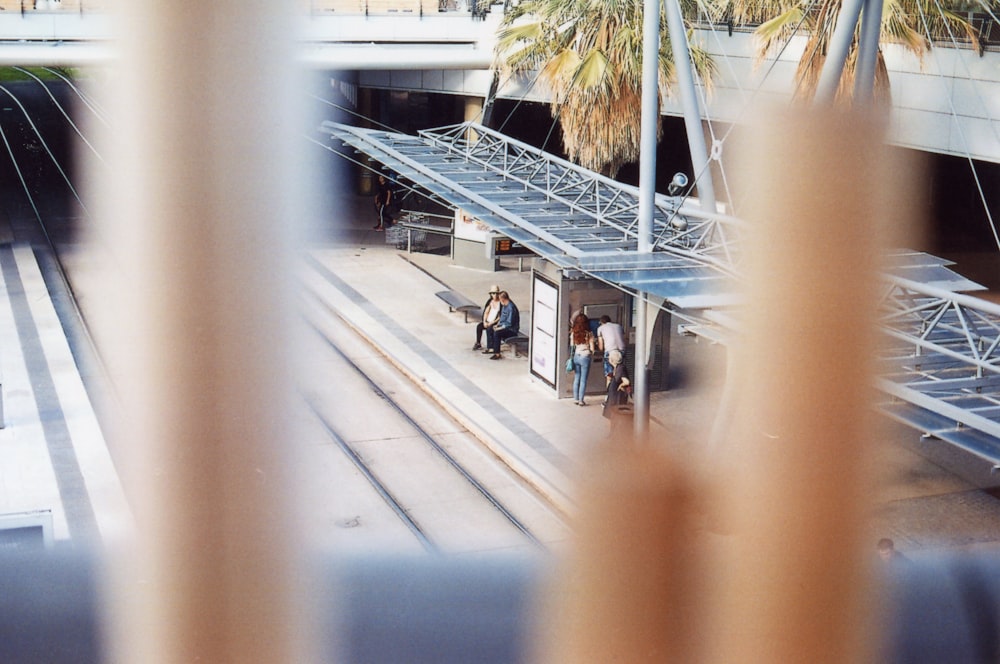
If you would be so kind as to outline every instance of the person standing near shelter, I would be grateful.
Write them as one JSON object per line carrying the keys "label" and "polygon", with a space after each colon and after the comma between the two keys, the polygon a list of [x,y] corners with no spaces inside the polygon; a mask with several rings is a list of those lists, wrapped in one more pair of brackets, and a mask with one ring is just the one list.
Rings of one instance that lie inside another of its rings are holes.
{"label": "person standing near shelter", "polygon": [[502,359],[500,347],[504,340],[519,334],[519,311],[515,303],[509,298],[509,294],[505,291],[500,291],[499,296],[501,307],[500,316],[496,324],[491,328],[487,328],[487,341],[492,350],[491,360],[497,360]]}
{"label": "person standing near shelter", "polygon": [[374,204],[376,212],[377,222],[373,229],[377,231],[383,231],[386,224],[392,225],[392,218],[390,215],[389,208],[393,200],[393,191],[385,176],[380,174],[377,180],[374,200]]}
{"label": "person standing near shelter", "polygon": [[607,355],[605,361],[609,361],[613,368],[609,378],[606,397],[604,404],[603,417],[613,419],[616,407],[628,404],[631,384],[627,369],[624,360],[624,354],[618,350],[612,350]]}
{"label": "person standing near shelter", "polygon": [[[484,305],[482,319],[476,326],[476,340],[472,350],[478,350],[482,349],[481,343],[483,332],[491,329],[498,322],[501,310],[500,293],[500,289],[498,285],[493,285],[489,291],[489,297]],[[490,349],[484,351],[484,353],[489,353]]]}
{"label": "person standing near shelter", "polygon": [[573,389],[574,403],[580,406],[585,406],[585,395],[588,377],[593,353],[596,347],[595,337],[591,331],[588,316],[579,312],[573,320],[570,335],[570,343],[573,349],[572,361],[574,370],[574,376]]}
{"label": "person standing near shelter", "polygon": [[620,324],[611,321],[610,317],[603,314],[600,318],[600,325],[597,330],[598,349],[603,353],[604,371],[606,386],[610,383],[614,369],[613,365],[609,360],[610,354],[614,351],[619,351],[623,357],[626,349],[624,330]]}

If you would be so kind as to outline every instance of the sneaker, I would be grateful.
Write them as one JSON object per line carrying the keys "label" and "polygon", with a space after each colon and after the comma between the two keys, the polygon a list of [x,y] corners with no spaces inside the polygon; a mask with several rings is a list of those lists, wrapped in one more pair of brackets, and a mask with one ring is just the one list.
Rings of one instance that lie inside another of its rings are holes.
{"label": "sneaker", "polygon": [[586,406],[587,404],[583,401],[582,400],[578,402],[579,407],[580,406]]}
{"label": "sneaker", "polygon": [[473,351],[482,349],[482,347],[480,343],[475,343],[473,347],[472,348]]}
{"label": "sneaker", "polygon": [[494,354],[488,359],[493,360],[498,360],[502,359],[502,355],[498,354]]}

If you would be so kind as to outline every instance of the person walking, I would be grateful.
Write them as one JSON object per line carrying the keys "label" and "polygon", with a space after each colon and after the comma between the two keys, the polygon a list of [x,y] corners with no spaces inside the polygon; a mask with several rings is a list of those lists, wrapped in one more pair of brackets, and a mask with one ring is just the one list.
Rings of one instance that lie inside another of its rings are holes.
{"label": "person walking", "polygon": [[377,180],[374,200],[374,204],[376,212],[377,222],[373,229],[377,231],[383,231],[386,224],[392,225],[392,219],[389,212],[389,208],[393,200],[393,192],[391,187],[384,176],[380,174]]}
{"label": "person walking", "polygon": [[592,356],[596,346],[595,337],[591,331],[588,316],[579,312],[573,320],[570,335],[570,343],[573,349],[573,361],[574,374],[573,389],[574,403],[580,406],[585,406],[585,395],[590,366],[592,362]]}
{"label": "person walking", "polygon": [[476,340],[471,350],[478,350],[482,349],[481,341],[482,341],[483,332],[492,328],[498,322],[501,309],[501,304],[499,296],[501,291],[499,285],[492,285],[489,291],[489,296],[483,308],[482,320],[476,325]]}
{"label": "person walking", "polygon": [[491,360],[497,360],[502,359],[500,347],[504,340],[519,334],[519,311],[515,303],[509,298],[509,294],[504,290],[498,294],[501,305],[500,317],[494,326],[486,330],[488,344],[492,350]]}
{"label": "person walking", "polygon": [[609,358],[612,351],[620,351],[623,357],[626,349],[624,329],[619,323],[612,322],[609,316],[603,314],[600,318],[600,325],[597,330],[598,349],[603,353],[604,373],[606,381],[606,387],[610,382],[614,368]]}

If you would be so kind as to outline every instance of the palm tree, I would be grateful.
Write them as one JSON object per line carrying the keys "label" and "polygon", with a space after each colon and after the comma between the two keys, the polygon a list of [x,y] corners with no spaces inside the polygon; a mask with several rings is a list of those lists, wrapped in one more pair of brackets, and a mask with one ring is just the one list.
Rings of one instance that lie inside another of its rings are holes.
{"label": "palm tree", "polygon": [[[757,58],[761,60],[781,47],[794,34],[800,31],[809,35],[796,72],[795,99],[811,100],[814,96],[841,5],[841,0],[722,0],[715,8],[719,17],[724,17],[739,25],[758,25],[755,34],[758,41]],[[922,60],[932,47],[929,35],[957,34],[964,37],[982,54],[982,49],[977,33],[967,18],[958,12],[969,5],[965,0],[884,0],[879,42],[899,44]],[[846,102],[852,98],[859,32],[857,26],[837,92],[837,101]],[[888,104],[889,100],[889,78],[881,50],[877,54],[874,95],[875,101]]]}
{"label": "palm tree", "polygon": [[[639,157],[641,100],[643,1],[639,0],[525,0],[506,14],[500,29],[495,54],[496,67],[503,78],[537,72],[537,83],[548,87],[553,99],[552,113],[560,122],[563,144],[569,158],[585,167],[614,176],[622,165],[636,161]],[[659,60],[659,82],[661,99],[675,78],[665,18],[661,16]],[[691,48],[693,66],[706,87],[710,86],[715,69],[709,55],[701,49]]]}

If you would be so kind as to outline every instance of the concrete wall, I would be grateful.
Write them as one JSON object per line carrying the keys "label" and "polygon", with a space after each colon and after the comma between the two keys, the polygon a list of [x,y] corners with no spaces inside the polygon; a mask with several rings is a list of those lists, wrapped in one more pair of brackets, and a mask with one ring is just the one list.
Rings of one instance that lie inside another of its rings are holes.
{"label": "concrete wall", "polygon": [[[486,96],[492,79],[489,70],[495,33],[502,12],[494,10],[482,20],[472,20],[468,13],[454,12],[385,16],[368,16],[315,12],[304,6],[300,30],[303,63],[317,68],[361,70],[360,86],[386,89],[431,91],[470,96]],[[1000,163],[1000,55],[991,52],[980,57],[971,50],[937,47],[921,62],[893,44],[883,45],[891,82],[893,99],[891,139],[900,146]],[[719,76],[705,106],[703,113],[707,119],[728,123],[740,121],[756,109],[789,100],[796,65],[805,40],[797,37],[779,56],[758,66],[754,63],[752,34],[702,30],[695,30],[693,41],[715,54]],[[53,48],[52,42],[79,42],[97,48],[112,35],[110,17],[98,11],[88,11],[88,0],[65,0],[54,9],[43,11],[0,11],[0,63],[36,64],[48,57],[57,65],[81,56],[76,52],[66,57],[66,47]],[[508,98],[547,101],[545,90],[539,85],[529,90],[526,81],[506,81],[499,94]],[[665,114],[680,115],[679,100],[667,99]]]}
{"label": "concrete wall", "polygon": [[[921,62],[897,46],[889,44],[882,46],[889,72],[893,103],[890,134],[892,142],[903,147],[1000,163],[1000,54],[988,53],[981,57],[971,50],[937,47]],[[697,42],[716,56],[719,75],[710,94],[701,88],[703,115],[708,120],[725,123],[738,122],[771,105],[788,103],[794,76],[805,38],[795,39],[778,58],[755,65],[752,34],[740,33],[728,34],[700,30],[694,35]],[[491,78],[488,72],[435,70],[416,72],[361,72],[360,85],[385,89],[414,90],[471,95],[487,95]],[[505,98],[547,102],[549,97],[542,85],[531,86],[527,80],[503,81],[499,95]],[[679,98],[667,98],[664,114],[682,115]]]}

